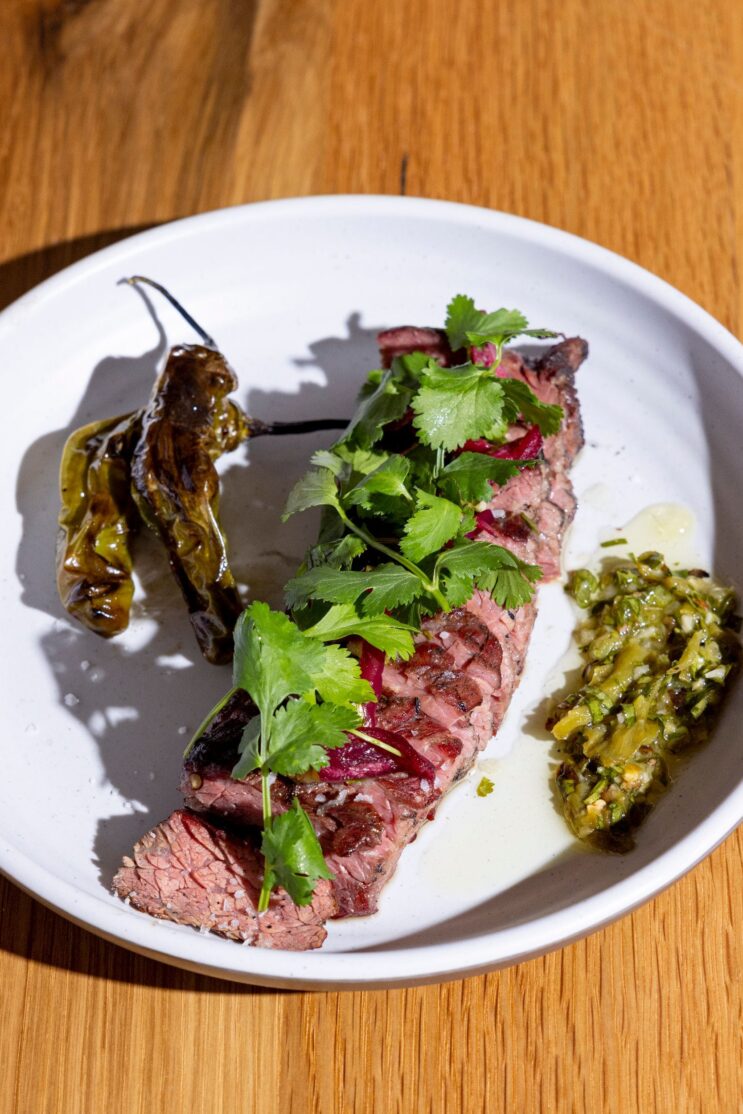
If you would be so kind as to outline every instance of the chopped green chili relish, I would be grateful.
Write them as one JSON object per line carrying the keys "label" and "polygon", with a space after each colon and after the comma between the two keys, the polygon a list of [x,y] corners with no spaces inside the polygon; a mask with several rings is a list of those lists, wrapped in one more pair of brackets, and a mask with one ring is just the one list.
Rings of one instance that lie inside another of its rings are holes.
{"label": "chopped green chili relish", "polygon": [[561,702],[546,724],[566,755],[555,775],[566,818],[575,835],[614,851],[632,847],[632,831],[669,782],[669,761],[683,750],[706,740],[727,682],[737,666],[740,652],[735,593],[700,570],[670,570],[660,553],[648,552],[630,560],[614,561],[602,574],[583,569],[573,572],[567,589],[588,615],[577,631],[577,642],[586,661],[582,687]]}

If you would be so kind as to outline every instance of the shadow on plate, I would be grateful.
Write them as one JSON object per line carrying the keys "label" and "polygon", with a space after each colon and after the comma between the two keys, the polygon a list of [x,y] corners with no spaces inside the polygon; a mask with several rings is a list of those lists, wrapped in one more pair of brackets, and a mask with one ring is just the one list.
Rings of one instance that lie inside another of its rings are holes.
{"label": "shadow on plate", "polygon": [[[67,618],[55,592],[53,559],[57,529],[56,478],[63,445],[71,430],[97,417],[126,412],[144,404],[169,346],[185,338],[166,335],[146,292],[133,287],[157,328],[154,345],[138,357],[109,355],[93,369],[85,391],[67,425],[40,438],[27,449],[18,472],[17,506],[24,522],[16,563],[24,604],[52,618],[40,644],[56,681],[59,703],[91,736],[101,757],[101,774],[96,790],[117,798],[118,812],[99,821],[93,850],[102,885],[108,890],[122,857],[150,827],[180,805],[178,784],[183,746],[209,706],[230,686],[229,668],[209,666],[201,657],[192,634],[185,607],[158,542],[145,531],[135,540],[135,567],[140,578],[127,639],[102,640]],[[223,470],[221,516],[230,545],[232,566],[246,599],[264,598],[279,606],[284,584],[297,567],[314,528],[312,521],[281,523],[279,511],[294,481],[305,471],[312,451],[333,441],[333,432],[294,437],[264,438],[237,451]],[[359,313],[349,314],[345,336],[320,339],[293,360],[297,367],[323,371],[325,383],[304,382],[295,394],[253,389],[240,397],[248,412],[260,418],[282,419],[350,416],[362,373],[377,362],[376,328],[362,328]],[[79,787],[79,808],[86,804],[87,785]]]}
{"label": "shadow on plate", "polygon": [[[118,862],[145,830],[179,805],[177,786],[183,744],[205,710],[229,686],[229,670],[206,666],[197,651],[183,605],[162,554],[146,535],[140,539],[137,557],[142,573],[142,594],[132,616],[136,646],[97,639],[66,619],[54,591],[52,556],[56,531],[56,501],[48,493],[66,435],[85,420],[143,405],[168,345],[182,338],[166,336],[146,296],[139,290],[157,329],[156,344],[141,356],[109,356],[94,368],[85,393],[67,427],[44,436],[27,450],[19,472],[18,507],[24,522],[17,564],[25,604],[53,618],[42,645],[66,712],[86,727],[101,755],[101,785],[127,802],[129,809],[99,821],[94,851],[102,885],[108,888]],[[555,913],[641,869],[691,831],[731,793],[730,762],[719,761],[726,735],[740,718],[743,691],[739,685],[712,743],[695,758],[696,775],[663,800],[646,824],[639,848],[611,865],[599,853],[569,854],[504,892],[449,919],[370,949],[377,951],[432,946],[456,936],[465,939],[518,926],[534,916],[535,903],[544,915]],[[247,586],[247,595],[279,603],[281,586],[297,565],[313,526],[306,521],[280,525],[278,509],[312,451],[333,438],[323,434],[299,438],[264,439],[236,454],[223,476],[222,515],[238,581]],[[733,407],[738,430],[743,427],[743,392],[730,390],[730,369],[700,340],[690,354],[699,385],[700,405],[706,429],[716,510],[716,572],[733,578],[740,540],[737,444],[727,439]],[[363,329],[358,312],[347,319],[347,335],[319,340],[295,360],[296,366],[323,370],[325,384],[303,383],[297,395],[251,389],[247,409],[257,417],[279,419],[349,415],[362,372],[376,363],[376,327]],[[85,973],[170,986],[182,979],[200,980],[125,953],[86,934],[79,953],[75,933],[59,936],[76,942],[55,945],[52,923],[37,946],[34,934],[6,927],[0,938],[5,949]],[[31,917],[54,918],[53,914],[33,904]],[[153,724],[167,724],[159,738]],[[80,807],[85,807],[85,786],[80,790]]]}

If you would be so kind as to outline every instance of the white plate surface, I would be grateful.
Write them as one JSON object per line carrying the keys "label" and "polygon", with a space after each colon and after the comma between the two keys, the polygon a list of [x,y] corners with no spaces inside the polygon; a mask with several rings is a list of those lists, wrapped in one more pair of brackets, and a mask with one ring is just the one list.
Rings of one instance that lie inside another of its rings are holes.
{"label": "white plate surface", "polygon": [[[586,853],[569,839],[549,797],[550,745],[538,722],[575,620],[558,584],[545,588],[527,671],[487,765],[497,790],[484,800],[474,794],[479,773],[454,791],[409,850],[374,917],[333,925],[322,951],[298,955],[243,947],[139,915],[110,894],[111,873],[137,837],[179,804],[177,785],[183,742],[228,681],[228,672],[205,665],[196,652],[181,602],[157,551],[144,543],[144,598],[125,637],[105,643],[67,620],[55,596],[54,559],[58,459],[66,436],[76,425],[142,405],[169,345],[194,337],[167,304],[116,284],[125,274],[144,273],[169,286],[218,341],[240,375],[240,398],[259,417],[347,415],[364,372],[376,364],[375,332],[398,322],[440,323],[451,294],[468,291],[483,307],[518,306],[535,323],[588,338],[592,350],[579,384],[588,443],[573,472],[581,507],[568,543],[568,568],[594,549],[604,528],[620,526],[649,503],[682,502],[697,515],[699,559],[743,585],[743,519],[740,508],[743,349],[712,317],[662,281],[606,250],[551,228],[499,213],[441,202],[378,197],[332,197],[265,203],[199,216],[138,235],[80,262],[21,299],[0,317],[6,386],[0,505],[6,539],[0,559],[0,659],[4,679],[3,806],[0,810],[0,866],[18,884],[74,921],[135,950],[192,969],[258,984],[301,987],[386,986],[440,980],[502,966],[561,945],[630,910],[686,872],[730,832],[743,816],[742,753],[743,686],[737,686],[715,735],[641,829],[636,850],[622,858]],[[237,575],[253,593],[279,603],[281,583],[292,573],[315,526],[307,515],[281,526],[279,508],[312,450],[329,437],[259,441],[224,465],[224,516]]]}

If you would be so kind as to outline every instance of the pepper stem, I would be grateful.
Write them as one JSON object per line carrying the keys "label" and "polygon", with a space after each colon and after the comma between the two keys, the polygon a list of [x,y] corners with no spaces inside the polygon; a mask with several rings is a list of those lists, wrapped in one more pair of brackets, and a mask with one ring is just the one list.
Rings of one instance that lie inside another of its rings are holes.
{"label": "pepper stem", "polygon": [[345,429],[349,423],[349,419],[310,419],[302,421],[285,421],[266,422],[253,418],[249,418],[248,422],[251,438],[264,435],[287,435],[337,429]]}
{"label": "pepper stem", "polygon": [[213,338],[205,331],[185,309],[166,288],[157,282],[145,276],[135,275],[123,280],[130,285],[145,284],[151,286],[164,296],[198,334],[207,346],[217,349],[217,345]]}
{"label": "pepper stem", "polygon": [[[249,435],[251,438],[264,435],[287,435],[337,429],[345,429],[349,423],[349,419],[317,419],[302,421],[287,421],[265,422],[258,419],[248,418]],[[217,345],[213,338],[209,335],[167,289],[159,283],[145,276],[135,275],[121,281],[131,285],[145,284],[152,287],[162,294],[200,336],[205,345],[217,349]]]}

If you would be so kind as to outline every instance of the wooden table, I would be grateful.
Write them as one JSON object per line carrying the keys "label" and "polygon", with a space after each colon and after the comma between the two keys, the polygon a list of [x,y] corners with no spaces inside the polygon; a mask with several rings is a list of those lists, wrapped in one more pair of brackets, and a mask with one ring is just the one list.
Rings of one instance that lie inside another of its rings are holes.
{"label": "wooden table", "polygon": [[[0,131],[0,294],[5,304],[62,266],[137,229],[203,210],[263,198],[338,192],[408,193],[487,205],[554,224],[614,249],[668,279],[739,334],[743,323],[743,19],[732,0],[147,0],[8,0],[0,7],[3,125]],[[141,959],[73,927],[4,882],[0,884],[1,1114],[220,1112],[434,1112],[737,1112],[741,1109],[741,835],[737,835],[670,891],[619,923],[567,949],[500,973],[438,987],[388,992],[309,994],[258,991],[190,975]]]}

